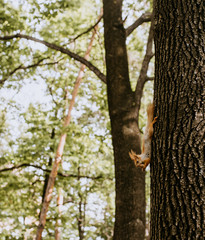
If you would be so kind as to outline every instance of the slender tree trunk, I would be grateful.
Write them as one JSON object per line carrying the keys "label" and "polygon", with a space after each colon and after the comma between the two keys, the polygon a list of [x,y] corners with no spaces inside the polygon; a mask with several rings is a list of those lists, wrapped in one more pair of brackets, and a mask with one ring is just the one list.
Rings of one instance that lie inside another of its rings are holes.
{"label": "slender tree trunk", "polygon": [[154,33],[156,50],[155,51],[156,58],[155,77],[155,95],[156,115],[159,117],[154,130],[153,153],[151,166],[151,239],[156,240],[175,239],[186,240],[205,239],[205,176],[204,172],[205,168],[205,64],[205,9],[204,0],[193,1],[189,0],[171,1],[156,0],[154,9],[155,15],[154,20],[155,26]]}
{"label": "slender tree trunk", "polygon": [[[36,240],[38,240],[42,239],[42,233],[45,226],[46,220],[46,216],[51,199],[54,185],[58,170],[59,164],[61,161],[61,159],[63,152],[66,140],[66,136],[67,136],[66,132],[61,135],[59,143],[57,148],[55,160],[53,164],[51,173],[50,173],[46,191],[44,199],[42,206],[39,222],[39,224],[37,230]],[[69,107],[68,112],[63,125],[64,131],[69,126],[71,118],[71,112],[73,108],[79,87],[83,77],[83,72],[85,68],[86,67],[82,64],[77,78],[75,84],[74,89],[72,94],[72,98]],[[86,61],[89,57],[89,56],[95,36],[97,26],[96,26],[93,32],[85,57]]]}
{"label": "slender tree trunk", "polygon": [[58,211],[58,215],[56,220],[55,231],[55,240],[60,240],[61,238],[61,233],[60,229],[61,225],[61,218],[60,220],[62,210],[63,202],[63,197],[62,190],[60,187],[58,191],[57,203]]}
{"label": "slender tree trunk", "polygon": [[138,119],[139,107],[136,105],[135,94],[131,89],[129,78],[127,54],[125,40],[126,42],[126,35],[121,15],[122,1],[108,0],[104,0],[104,30],[106,57],[107,81],[107,86],[109,113],[111,121],[111,129],[114,152],[116,186],[116,207],[114,233],[114,240],[140,240],[144,239],[145,231],[145,175],[141,170],[136,168],[129,157],[128,152],[132,149],[139,153],[140,151],[140,135],[138,129]]}
{"label": "slender tree trunk", "polygon": [[[84,223],[85,215],[85,211],[83,210],[86,210],[82,207],[84,206],[83,200],[83,196],[81,192],[80,191],[79,189],[78,195],[79,199],[78,208],[79,212],[78,221],[78,226],[79,240],[83,240],[84,238],[84,233],[85,221]],[[80,179],[80,167],[78,167],[78,182]]]}
{"label": "slender tree trunk", "polygon": [[79,236],[79,240],[83,240],[84,238],[84,229],[83,214],[83,208],[82,195],[79,194],[80,200],[78,206],[79,213],[78,222],[78,228]]}
{"label": "slender tree trunk", "polygon": [[[43,203],[45,195],[48,182],[49,176],[49,175],[47,172],[45,175],[45,179],[43,189],[42,199],[42,203]],[[54,139],[55,135],[55,128],[53,128],[51,134],[51,139]],[[52,157],[49,157],[49,159],[48,166],[51,167],[52,165]],[[54,150],[53,145],[51,148],[50,146],[50,151],[53,152],[54,152]]]}

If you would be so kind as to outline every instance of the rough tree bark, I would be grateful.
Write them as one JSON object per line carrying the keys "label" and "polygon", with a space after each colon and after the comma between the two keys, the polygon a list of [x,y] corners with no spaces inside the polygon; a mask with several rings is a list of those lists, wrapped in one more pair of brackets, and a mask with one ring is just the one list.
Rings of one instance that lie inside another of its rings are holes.
{"label": "rough tree bark", "polygon": [[104,0],[104,31],[106,58],[107,80],[107,86],[109,113],[111,121],[111,128],[114,153],[115,168],[116,188],[116,207],[114,233],[114,240],[140,240],[144,239],[145,231],[145,174],[139,169],[135,168],[133,163],[129,157],[128,152],[132,149],[139,153],[140,153],[140,135],[138,127],[138,121],[140,102],[137,102],[139,94],[141,94],[146,80],[148,64],[151,58],[152,57],[148,57],[151,52],[151,47],[150,42],[152,42],[151,31],[150,34],[149,44],[146,55],[146,59],[143,63],[141,76],[138,80],[138,84],[136,90],[133,92],[130,85],[126,45],[126,32],[123,26],[122,15],[122,0],[115,1],[113,0]]}
{"label": "rough tree bark", "polygon": [[154,17],[155,57],[156,64],[155,69],[155,83],[154,88],[155,92],[156,114],[159,117],[154,129],[153,153],[151,167],[151,240],[177,239],[184,239],[188,240],[199,239],[205,239],[205,213],[204,203],[205,197],[205,176],[204,172],[205,166],[205,67],[205,6],[203,0],[193,1],[189,0],[171,1],[156,0],[154,9],[155,15]]}

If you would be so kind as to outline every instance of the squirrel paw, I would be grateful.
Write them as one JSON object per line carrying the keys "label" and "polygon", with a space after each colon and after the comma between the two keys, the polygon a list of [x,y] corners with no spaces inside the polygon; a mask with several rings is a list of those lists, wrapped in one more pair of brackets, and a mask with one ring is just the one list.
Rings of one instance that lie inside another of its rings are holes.
{"label": "squirrel paw", "polygon": [[152,122],[153,124],[156,123],[156,122],[158,118],[159,117],[155,117]]}

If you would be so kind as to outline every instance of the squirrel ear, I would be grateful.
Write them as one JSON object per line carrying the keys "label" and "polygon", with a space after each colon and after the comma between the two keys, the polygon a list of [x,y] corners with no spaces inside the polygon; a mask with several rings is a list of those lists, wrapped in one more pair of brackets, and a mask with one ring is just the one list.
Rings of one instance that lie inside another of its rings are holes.
{"label": "squirrel ear", "polygon": [[129,155],[132,160],[134,160],[134,156],[133,156],[132,152],[133,151],[129,152]]}
{"label": "squirrel ear", "polygon": [[138,158],[138,155],[132,150],[131,149],[131,153],[134,157]]}

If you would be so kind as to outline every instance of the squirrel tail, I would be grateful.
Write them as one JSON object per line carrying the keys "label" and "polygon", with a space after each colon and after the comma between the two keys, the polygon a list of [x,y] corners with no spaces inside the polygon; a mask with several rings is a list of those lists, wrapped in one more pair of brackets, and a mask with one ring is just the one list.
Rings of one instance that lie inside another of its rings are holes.
{"label": "squirrel tail", "polygon": [[148,125],[153,121],[154,113],[154,105],[155,104],[151,103],[147,106],[147,114],[148,118],[147,121],[147,125]]}

